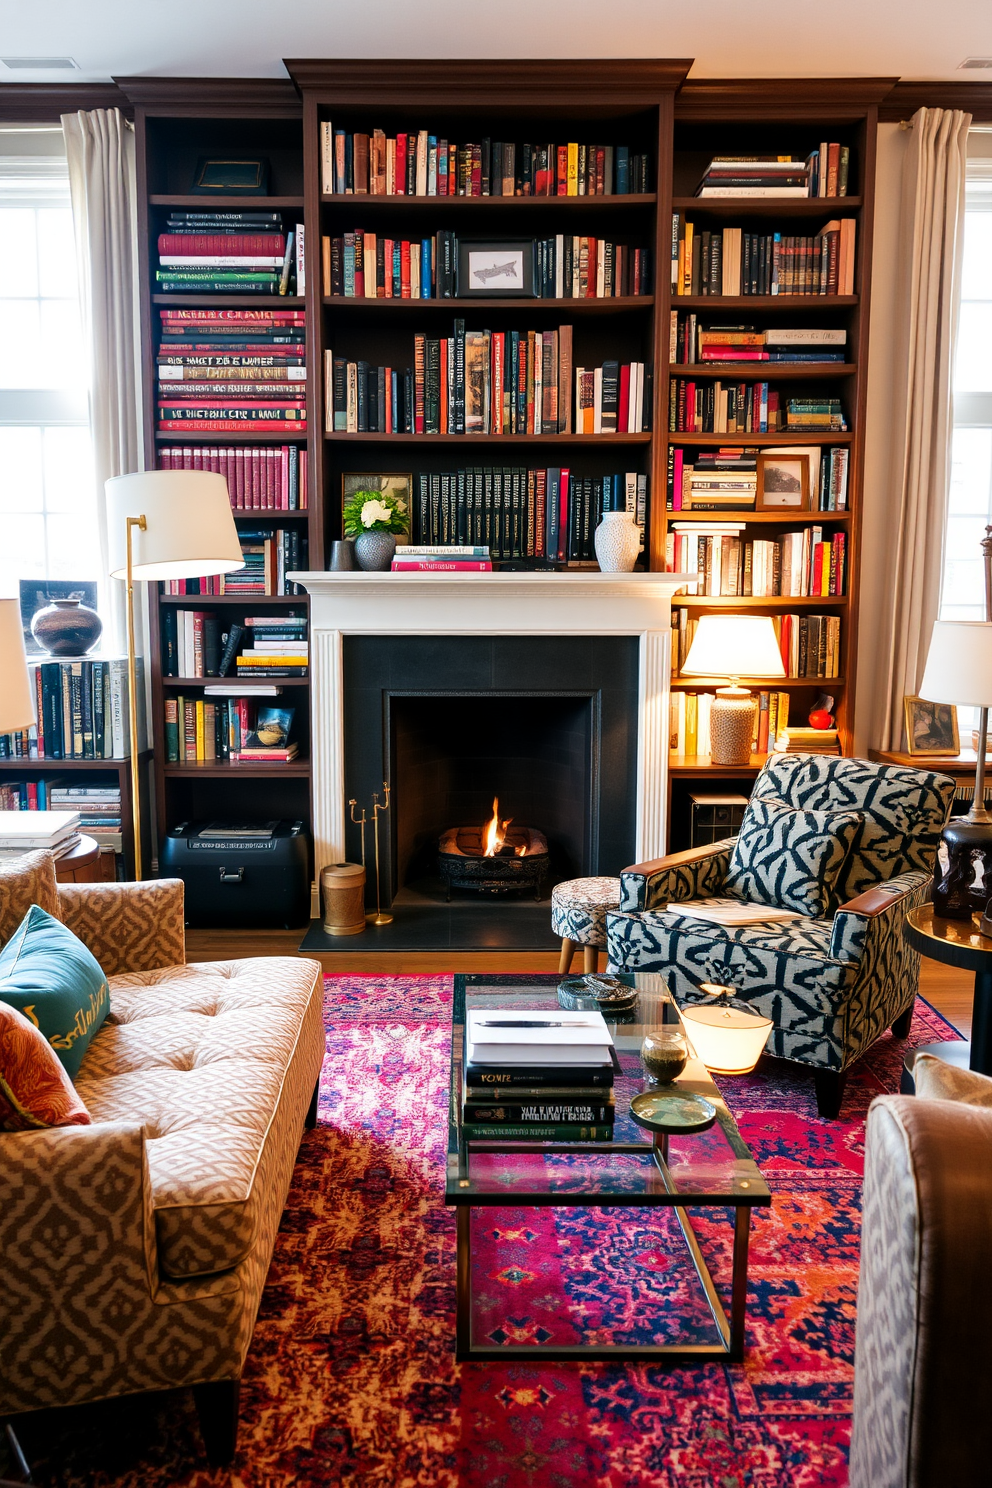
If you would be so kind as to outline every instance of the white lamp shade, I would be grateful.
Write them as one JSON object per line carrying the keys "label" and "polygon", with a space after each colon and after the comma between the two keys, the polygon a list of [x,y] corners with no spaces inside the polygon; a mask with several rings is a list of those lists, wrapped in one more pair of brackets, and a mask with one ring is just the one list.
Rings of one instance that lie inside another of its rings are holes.
{"label": "white lamp shade", "polygon": [[920,696],[928,701],[981,708],[992,707],[992,621],[936,621],[933,627],[924,675],[920,687]]}
{"label": "white lamp shade", "polygon": [[769,616],[732,615],[704,615],[700,619],[681,673],[685,675],[728,677],[781,678],[786,675],[773,623]]}
{"label": "white lamp shade", "polygon": [[721,1004],[702,1004],[682,1007],[680,1014],[689,1039],[699,1059],[712,1072],[730,1075],[749,1073],[755,1066],[764,1048],[773,1025],[771,1020],[754,1011],[748,1012]]}
{"label": "white lamp shade", "polygon": [[27,669],[19,601],[14,599],[1,599],[0,604],[0,734],[28,728],[35,723],[34,697]]}
{"label": "white lamp shade", "polygon": [[145,516],[146,530],[132,529],[133,577],[144,580],[171,579],[216,575],[241,569],[244,563],[225,478],[216,473],[187,470],[141,472],[108,479],[106,485],[111,577],[126,578],[126,518]]}

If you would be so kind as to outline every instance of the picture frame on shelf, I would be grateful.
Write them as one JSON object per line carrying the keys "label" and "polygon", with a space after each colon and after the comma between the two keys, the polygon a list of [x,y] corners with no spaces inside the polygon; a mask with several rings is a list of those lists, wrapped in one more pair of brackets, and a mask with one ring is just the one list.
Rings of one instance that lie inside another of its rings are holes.
{"label": "picture frame on shelf", "polygon": [[960,754],[960,743],[957,710],[954,705],[934,702],[915,696],[905,696],[904,701],[907,753],[916,756],[956,756]]}
{"label": "picture frame on shelf", "polygon": [[199,157],[190,190],[192,194],[264,195],[268,193],[270,166],[267,158],[257,156],[236,158]]}
{"label": "picture frame on shelf", "polygon": [[810,509],[811,497],[811,476],[809,455],[802,453],[785,453],[770,450],[757,452],[756,463],[757,478],[755,510],[760,511],[806,511]]}
{"label": "picture frame on shelf", "polygon": [[536,298],[534,283],[535,244],[533,239],[460,239],[458,244],[457,293],[458,298]]}
{"label": "picture frame on shelf", "polygon": [[[390,495],[403,505],[408,519],[412,511],[412,495],[413,477],[412,472],[349,472],[342,473],[342,491],[341,498],[342,520],[345,506],[360,490]],[[405,536],[402,541],[408,540]]]}

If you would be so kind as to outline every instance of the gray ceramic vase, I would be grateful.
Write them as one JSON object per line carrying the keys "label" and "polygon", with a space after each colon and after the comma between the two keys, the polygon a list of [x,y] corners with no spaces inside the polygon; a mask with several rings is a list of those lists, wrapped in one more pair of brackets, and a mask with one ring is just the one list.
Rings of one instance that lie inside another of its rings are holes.
{"label": "gray ceramic vase", "polygon": [[77,598],[58,599],[36,612],[31,621],[31,633],[40,646],[52,656],[81,656],[90,650],[100,638],[103,628],[102,620],[96,611],[85,605]]}
{"label": "gray ceramic vase", "polygon": [[389,571],[396,548],[396,539],[394,534],[380,531],[368,531],[360,534],[354,541],[355,556],[360,569],[367,571]]}

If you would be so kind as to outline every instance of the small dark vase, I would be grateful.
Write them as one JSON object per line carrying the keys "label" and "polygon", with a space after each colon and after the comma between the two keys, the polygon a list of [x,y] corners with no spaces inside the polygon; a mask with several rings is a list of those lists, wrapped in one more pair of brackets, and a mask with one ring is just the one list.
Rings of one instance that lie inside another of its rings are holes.
{"label": "small dark vase", "polygon": [[368,531],[360,534],[355,540],[354,546],[356,559],[360,568],[365,571],[389,571],[396,548],[396,538],[394,534],[381,531]]}
{"label": "small dark vase", "polygon": [[82,656],[98,642],[103,630],[103,623],[97,612],[84,604],[77,598],[57,599],[34,614],[31,621],[31,633],[42,648],[53,656]]}
{"label": "small dark vase", "polygon": [[354,571],[356,567],[354,541],[349,539],[335,540],[332,544],[329,565],[329,571]]}
{"label": "small dark vase", "polygon": [[[935,866],[933,890],[934,913],[942,917],[957,920],[968,920],[976,912],[984,912],[992,891],[988,886],[992,880],[992,823],[964,818],[950,818],[942,831],[942,840],[948,855],[947,872],[942,872],[939,860]],[[976,884],[976,859],[980,859],[983,867],[982,886]]]}

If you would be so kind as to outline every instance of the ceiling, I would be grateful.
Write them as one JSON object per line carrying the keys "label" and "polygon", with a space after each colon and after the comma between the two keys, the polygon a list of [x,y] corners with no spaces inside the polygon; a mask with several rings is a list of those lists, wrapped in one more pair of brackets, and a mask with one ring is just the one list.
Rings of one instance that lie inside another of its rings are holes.
{"label": "ceiling", "polygon": [[0,0],[0,56],[71,55],[79,71],[10,70],[0,65],[1,83],[105,81],[116,75],[285,77],[281,57],[650,57],[695,57],[691,77],[874,76],[992,81],[992,71],[957,71],[965,56],[992,56],[992,3],[983,0],[765,0],[582,0],[536,5],[530,0],[430,0],[426,6],[405,0],[289,0],[109,0]]}

